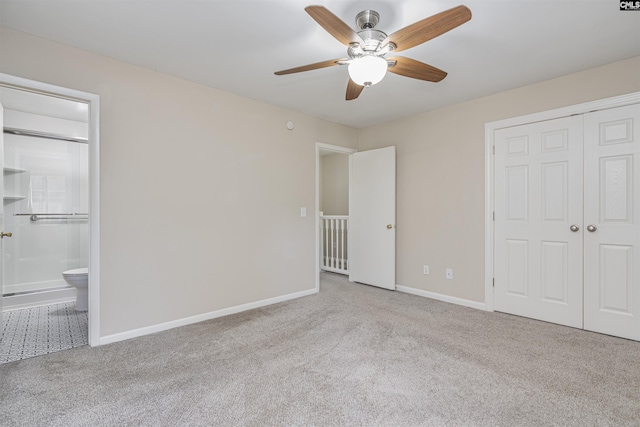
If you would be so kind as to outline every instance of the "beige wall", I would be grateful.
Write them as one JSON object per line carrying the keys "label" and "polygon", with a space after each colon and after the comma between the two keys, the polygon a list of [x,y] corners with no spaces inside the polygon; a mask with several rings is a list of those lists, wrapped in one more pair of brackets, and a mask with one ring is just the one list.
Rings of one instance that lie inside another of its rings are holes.
{"label": "beige wall", "polygon": [[[0,72],[96,94],[101,96],[101,337],[260,300],[311,289],[315,286],[314,214],[300,218],[300,207],[305,206],[311,214],[315,209],[315,142],[354,147],[357,142],[357,130],[244,98],[5,28],[0,32]],[[287,120],[296,122],[293,132],[284,127]]]}
{"label": "beige wall", "polygon": [[348,215],[349,177],[349,156],[345,154],[334,154],[321,157],[321,206],[320,210],[326,215]]}
{"label": "beige wall", "polygon": [[[484,302],[484,172],[484,123],[624,94],[640,90],[640,56],[623,61],[485,97],[401,120],[365,129],[360,132],[359,151],[391,145],[397,146],[397,284],[474,301]],[[445,280],[446,267],[453,268],[454,280]],[[423,275],[422,268],[425,264],[430,266],[430,275]]]}
{"label": "beige wall", "polygon": [[[101,95],[101,267],[101,336],[104,336],[314,288],[314,215],[299,218],[300,206],[314,211],[315,141],[364,149],[397,145],[397,237],[397,284],[476,301],[484,301],[484,123],[640,90],[640,58],[635,58],[475,100],[363,130],[357,130],[251,100],[8,29],[0,29],[0,72]],[[444,267],[454,268],[454,281],[444,280]],[[422,275],[422,264],[431,265],[431,275]],[[294,120],[295,130],[287,131],[285,121]]]}

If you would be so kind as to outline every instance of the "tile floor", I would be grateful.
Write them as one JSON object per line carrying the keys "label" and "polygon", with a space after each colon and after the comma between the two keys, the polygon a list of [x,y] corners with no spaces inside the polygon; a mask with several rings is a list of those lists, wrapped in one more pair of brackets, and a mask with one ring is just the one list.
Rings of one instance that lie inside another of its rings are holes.
{"label": "tile floor", "polygon": [[0,340],[0,364],[19,360],[85,345],[88,343],[88,321],[87,312],[75,312],[75,303],[72,302],[4,312],[4,326]]}

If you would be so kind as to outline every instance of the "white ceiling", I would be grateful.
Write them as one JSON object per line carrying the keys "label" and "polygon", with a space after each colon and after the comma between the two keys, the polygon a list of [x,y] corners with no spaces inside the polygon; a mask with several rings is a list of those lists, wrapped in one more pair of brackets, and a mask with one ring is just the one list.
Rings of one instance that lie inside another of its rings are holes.
{"label": "white ceiling", "polygon": [[[83,0],[0,0],[0,23],[5,26],[247,97],[359,128],[415,114],[631,57],[640,55],[640,11],[619,11],[619,1],[612,0],[467,0],[463,2],[444,0],[351,0],[347,1],[277,0]],[[274,71],[326,60],[346,57],[346,48],[321,28],[303,9],[310,4],[322,4],[352,27],[357,13],[365,9],[374,9],[382,15],[377,28],[389,34],[416,21],[464,3],[473,13],[471,21],[429,42],[398,54],[416,59],[447,71],[449,75],[441,83],[429,83],[388,73],[382,82],[365,91],[354,101],[344,101],[348,75],[346,67],[341,66],[284,76],[274,76]]]}

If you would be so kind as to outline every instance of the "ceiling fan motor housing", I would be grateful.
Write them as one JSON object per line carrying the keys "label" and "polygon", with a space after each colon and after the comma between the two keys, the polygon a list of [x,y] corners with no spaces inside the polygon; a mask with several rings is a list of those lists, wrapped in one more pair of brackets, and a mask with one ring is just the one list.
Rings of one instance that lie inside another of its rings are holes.
{"label": "ceiling fan motor housing", "polygon": [[374,28],[379,23],[379,13],[373,10],[365,10],[356,15],[356,26],[361,30],[357,32],[358,36],[364,41],[361,43],[351,43],[348,49],[348,54],[351,59],[355,59],[360,58],[366,55],[374,55],[379,56],[377,51],[383,40],[387,39],[387,34]]}
{"label": "ceiling fan motor housing", "polygon": [[360,30],[375,28],[379,21],[380,16],[379,13],[373,10],[364,10],[356,15],[356,24],[357,28],[362,29]]}
{"label": "ceiling fan motor housing", "polygon": [[373,29],[366,29],[358,32],[358,35],[363,39],[364,43],[364,47],[363,47],[365,51],[376,51],[382,42],[387,37],[386,33],[379,30]]}
{"label": "ceiling fan motor housing", "polygon": [[364,42],[362,48],[365,52],[357,52],[358,49],[354,49],[355,57],[358,57],[365,53],[373,53],[378,49],[381,43],[387,36],[387,34],[375,28],[379,21],[379,13],[373,10],[365,10],[356,15],[356,26],[360,29],[357,33]]}

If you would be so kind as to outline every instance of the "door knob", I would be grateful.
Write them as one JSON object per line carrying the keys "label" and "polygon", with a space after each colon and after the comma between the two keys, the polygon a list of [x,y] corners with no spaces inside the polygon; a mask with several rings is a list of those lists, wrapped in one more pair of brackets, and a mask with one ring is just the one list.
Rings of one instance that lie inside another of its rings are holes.
{"label": "door knob", "polygon": [[598,229],[597,228],[595,225],[588,225],[587,228],[588,231],[590,232],[594,232]]}
{"label": "door knob", "polygon": [[387,229],[392,229],[393,227],[393,225],[392,224],[388,224],[387,227]]}
{"label": "door knob", "polygon": [[573,232],[575,232],[579,231],[579,227],[575,224],[570,226],[570,230]]}
{"label": "door knob", "polygon": [[8,237],[12,237],[12,232],[0,232],[0,238]]}

